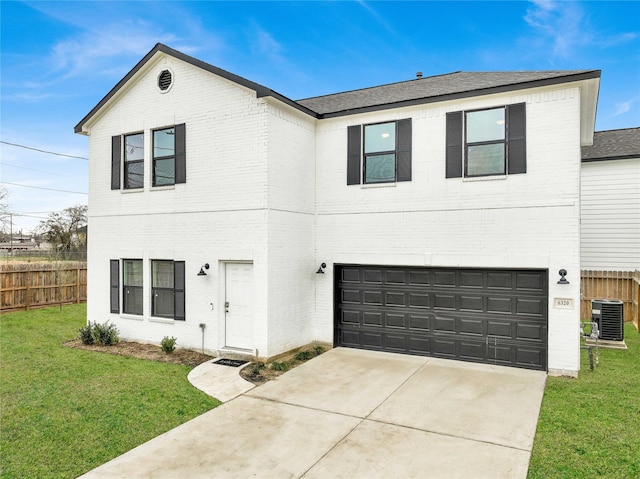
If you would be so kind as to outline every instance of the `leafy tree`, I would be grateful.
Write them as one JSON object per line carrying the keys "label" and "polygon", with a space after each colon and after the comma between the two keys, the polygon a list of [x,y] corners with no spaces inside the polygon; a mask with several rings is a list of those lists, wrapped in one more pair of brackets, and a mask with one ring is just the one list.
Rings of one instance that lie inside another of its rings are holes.
{"label": "leafy tree", "polygon": [[60,212],[51,212],[46,220],[41,221],[37,229],[43,240],[49,242],[57,252],[67,252],[86,251],[87,239],[87,205],[79,205],[67,208]]}

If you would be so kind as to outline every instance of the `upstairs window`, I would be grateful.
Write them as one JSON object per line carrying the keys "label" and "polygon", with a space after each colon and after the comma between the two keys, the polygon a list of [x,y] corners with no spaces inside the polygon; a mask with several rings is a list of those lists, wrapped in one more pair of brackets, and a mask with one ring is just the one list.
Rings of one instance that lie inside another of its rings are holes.
{"label": "upstairs window", "polygon": [[171,185],[175,184],[175,127],[153,131],[153,186],[158,186]]}
{"label": "upstairs window", "polygon": [[398,182],[411,180],[411,143],[412,139],[411,118],[397,121],[365,125],[355,125],[348,128],[347,148],[348,152],[347,165],[347,184],[369,184]]}
{"label": "upstairs window", "polygon": [[152,131],[152,154],[145,157],[144,142],[144,133],[112,136],[111,163],[111,190],[144,188],[144,161],[151,161],[152,181],[152,186],[161,186],[186,183],[186,129],[185,124],[176,124],[178,125]]}
{"label": "upstairs window", "polygon": [[394,182],[396,178],[396,123],[393,122],[378,124],[364,126],[364,184],[373,183]]}
{"label": "upstairs window", "polygon": [[447,113],[446,122],[446,178],[491,176],[526,173],[526,105],[523,103],[490,109],[462,112],[462,111]]}
{"label": "upstairs window", "polygon": [[124,154],[124,188],[129,189],[142,188],[144,185],[144,133],[137,133],[139,134],[125,135]]}
{"label": "upstairs window", "polygon": [[465,176],[470,177],[475,176],[502,175],[506,173],[506,148],[505,125],[505,107],[487,110],[466,112],[465,124],[466,144],[465,169]]}

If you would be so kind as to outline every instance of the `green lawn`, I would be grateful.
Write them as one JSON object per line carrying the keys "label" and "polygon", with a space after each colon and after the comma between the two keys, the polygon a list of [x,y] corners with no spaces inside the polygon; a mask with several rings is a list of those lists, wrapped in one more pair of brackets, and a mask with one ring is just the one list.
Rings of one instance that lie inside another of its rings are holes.
{"label": "green lawn", "polygon": [[0,352],[1,356],[0,379],[0,465],[2,478],[74,478],[152,438],[217,406],[219,402],[191,386],[187,380],[188,367],[68,348],[61,345],[63,341],[76,337],[77,331],[86,321],[86,305],[64,306],[62,312],[58,307],[6,314],[0,316]]}
{"label": "green lawn", "polygon": [[[61,342],[76,336],[77,329],[85,324],[86,310],[84,304],[24,312],[5,314],[0,317],[0,428],[0,464],[2,478],[73,478],[174,427],[218,405],[217,401],[192,387],[185,378],[190,368],[62,347]],[[585,350],[582,356],[582,370],[578,379],[548,377],[528,475],[529,479],[572,478],[591,478],[624,479],[640,477],[640,335],[630,323],[625,328],[626,351],[601,350],[599,366],[591,372]]]}
{"label": "green lawn", "polygon": [[625,351],[600,349],[600,365],[590,372],[587,351],[582,350],[581,369],[578,379],[548,377],[530,464],[528,479],[575,478],[587,478],[628,479],[640,477],[640,335],[630,322],[625,327],[625,341],[629,349]]}

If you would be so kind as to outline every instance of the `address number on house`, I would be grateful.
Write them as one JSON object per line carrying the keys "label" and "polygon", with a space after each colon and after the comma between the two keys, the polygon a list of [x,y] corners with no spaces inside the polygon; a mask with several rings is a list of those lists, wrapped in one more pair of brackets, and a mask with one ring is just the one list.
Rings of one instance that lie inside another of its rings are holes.
{"label": "address number on house", "polygon": [[574,309],[574,303],[573,299],[567,298],[554,298],[554,305],[553,307],[557,309],[570,309],[570,310]]}

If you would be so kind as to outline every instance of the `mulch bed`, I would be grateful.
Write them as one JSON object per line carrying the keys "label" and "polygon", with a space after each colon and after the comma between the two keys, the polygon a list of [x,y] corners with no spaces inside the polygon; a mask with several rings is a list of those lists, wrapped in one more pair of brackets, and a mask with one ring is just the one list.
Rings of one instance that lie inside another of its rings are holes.
{"label": "mulch bed", "polygon": [[123,356],[132,357],[149,360],[183,365],[193,367],[210,360],[215,357],[193,351],[184,349],[177,349],[168,354],[162,351],[160,346],[126,341],[121,341],[117,344],[112,346],[92,345],[86,345],[78,339],[73,339],[63,343],[64,346],[79,349],[102,352]]}

